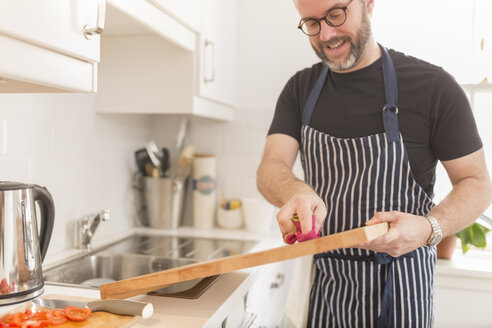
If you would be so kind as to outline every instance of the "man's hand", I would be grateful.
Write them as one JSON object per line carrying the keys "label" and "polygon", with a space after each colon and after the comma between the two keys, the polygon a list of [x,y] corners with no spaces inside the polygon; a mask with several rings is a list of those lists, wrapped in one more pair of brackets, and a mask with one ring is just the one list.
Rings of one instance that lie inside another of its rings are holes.
{"label": "man's hand", "polygon": [[385,222],[389,222],[390,227],[388,232],[384,235],[370,242],[361,245],[358,247],[378,252],[384,252],[395,257],[408,253],[420,247],[425,245],[432,232],[432,228],[428,220],[423,217],[396,211],[389,212],[377,212],[370,220],[366,222],[366,225],[370,225]]}
{"label": "man's hand", "polygon": [[327,213],[326,207],[322,199],[313,191],[310,193],[300,193],[296,194],[286,203],[281,207],[277,215],[277,221],[282,234],[286,234],[293,231],[296,227],[291,219],[296,213],[300,222],[302,233],[306,234],[310,232],[312,228],[312,215],[315,214],[315,228],[317,233],[320,230]]}

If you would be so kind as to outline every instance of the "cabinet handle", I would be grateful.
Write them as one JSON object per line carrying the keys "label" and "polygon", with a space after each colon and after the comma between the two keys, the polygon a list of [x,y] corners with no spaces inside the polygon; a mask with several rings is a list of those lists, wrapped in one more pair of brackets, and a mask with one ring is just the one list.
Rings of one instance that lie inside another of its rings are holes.
{"label": "cabinet handle", "polygon": [[207,58],[204,58],[204,82],[206,83],[213,82],[215,79],[215,43],[211,41],[207,40],[205,40],[204,45],[204,53],[206,53],[206,51],[207,47],[211,47],[212,51],[212,71],[210,77],[207,77],[206,70],[206,68]]}
{"label": "cabinet handle", "polygon": [[271,282],[270,288],[273,289],[279,288],[283,283],[284,281],[285,275],[283,274],[277,274],[276,279],[272,284]]}
{"label": "cabinet handle", "polygon": [[241,326],[243,328],[251,328],[256,319],[257,319],[258,315],[257,313],[252,312],[248,310],[246,310],[246,315],[244,316],[250,316],[246,318],[248,319],[243,319],[243,323],[242,321]]}
{"label": "cabinet handle", "polygon": [[96,26],[94,27],[90,27],[86,24],[83,28],[83,30],[85,38],[89,40],[93,36],[102,34],[103,30],[104,30],[105,18],[105,14],[106,0],[98,0],[98,9]]}

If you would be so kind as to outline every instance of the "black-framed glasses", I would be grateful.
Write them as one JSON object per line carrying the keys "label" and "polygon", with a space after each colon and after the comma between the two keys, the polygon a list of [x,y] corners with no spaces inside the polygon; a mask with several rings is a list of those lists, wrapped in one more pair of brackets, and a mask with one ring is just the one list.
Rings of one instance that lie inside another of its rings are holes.
{"label": "black-framed glasses", "polygon": [[305,34],[309,36],[315,36],[319,34],[321,30],[321,21],[325,21],[329,25],[333,27],[338,27],[344,24],[346,20],[347,16],[346,11],[349,6],[354,0],[350,0],[346,6],[340,7],[336,7],[329,10],[324,17],[317,19],[315,18],[301,19],[299,23],[298,28]]}

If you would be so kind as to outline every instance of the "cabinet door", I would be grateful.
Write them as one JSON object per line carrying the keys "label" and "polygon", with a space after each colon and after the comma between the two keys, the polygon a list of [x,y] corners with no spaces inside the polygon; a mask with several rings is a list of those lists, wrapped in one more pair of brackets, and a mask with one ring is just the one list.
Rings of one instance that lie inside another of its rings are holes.
{"label": "cabinet door", "polygon": [[475,19],[473,27],[474,36],[473,41],[473,70],[476,75],[473,82],[487,81],[484,79],[487,79],[490,83],[492,80],[492,21],[489,16],[492,12],[492,1],[488,0],[474,0],[474,17]]}
{"label": "cabinet door", "polygon": [[256,315],[255,324],[260,326],[273,327],[280,326],[284,314],[284,310],[290,286],[294,272],[294,267],[296,263],[297,259],[269,264],[262,268],[261,276],[258,279],[248,291],[246,306],[248,311]]}
{"label": "cabinet door", "polygon": [[83,32],[84,26],[95,27],[98,21],[98,2],[103,0],[45,0],[41,1],[35,0],[0,0],[0,33],[23,41],[90,62],[99,62],[99,36],[94,36],[89,40],[85,37]]}
{"label": "cabinet door", "polygon": [[201,4],[200,0],[148,0],[162,10],[188,27],[198,32],[200,28],[201,10]]}
{"label": "cabinet door", "polygon": [[237,0],[202,0],[201,32],[200,37],[198,75],[198,80],[199,95],[206,98],[229,105],[234,105],[235,101],[235,97],[236,53],[237,45],[236,41],[238,33],[237,14]]}

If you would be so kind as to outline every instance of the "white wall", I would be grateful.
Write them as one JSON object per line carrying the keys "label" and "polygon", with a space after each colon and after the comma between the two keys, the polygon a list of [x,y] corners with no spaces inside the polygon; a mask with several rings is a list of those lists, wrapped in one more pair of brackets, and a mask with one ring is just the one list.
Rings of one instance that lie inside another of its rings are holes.
{"label": "white wall", "polygon": [[112,211],[111,221],[102,223],[94,238],[94,242],[103,241],[106,236],[118,235],[134,226],[132,220],[130,178],[134,168],[133,151],[144,144],[151,136],[149,115],[128,116],[95,114],[93,103],[93,95],[79,94],[0,94],[0,180],[33,183],[47,187],[53,197],[55,204],[55,225],[48,254],[53,254],[72,247],[73,222],[80,217],[108,208]]}

